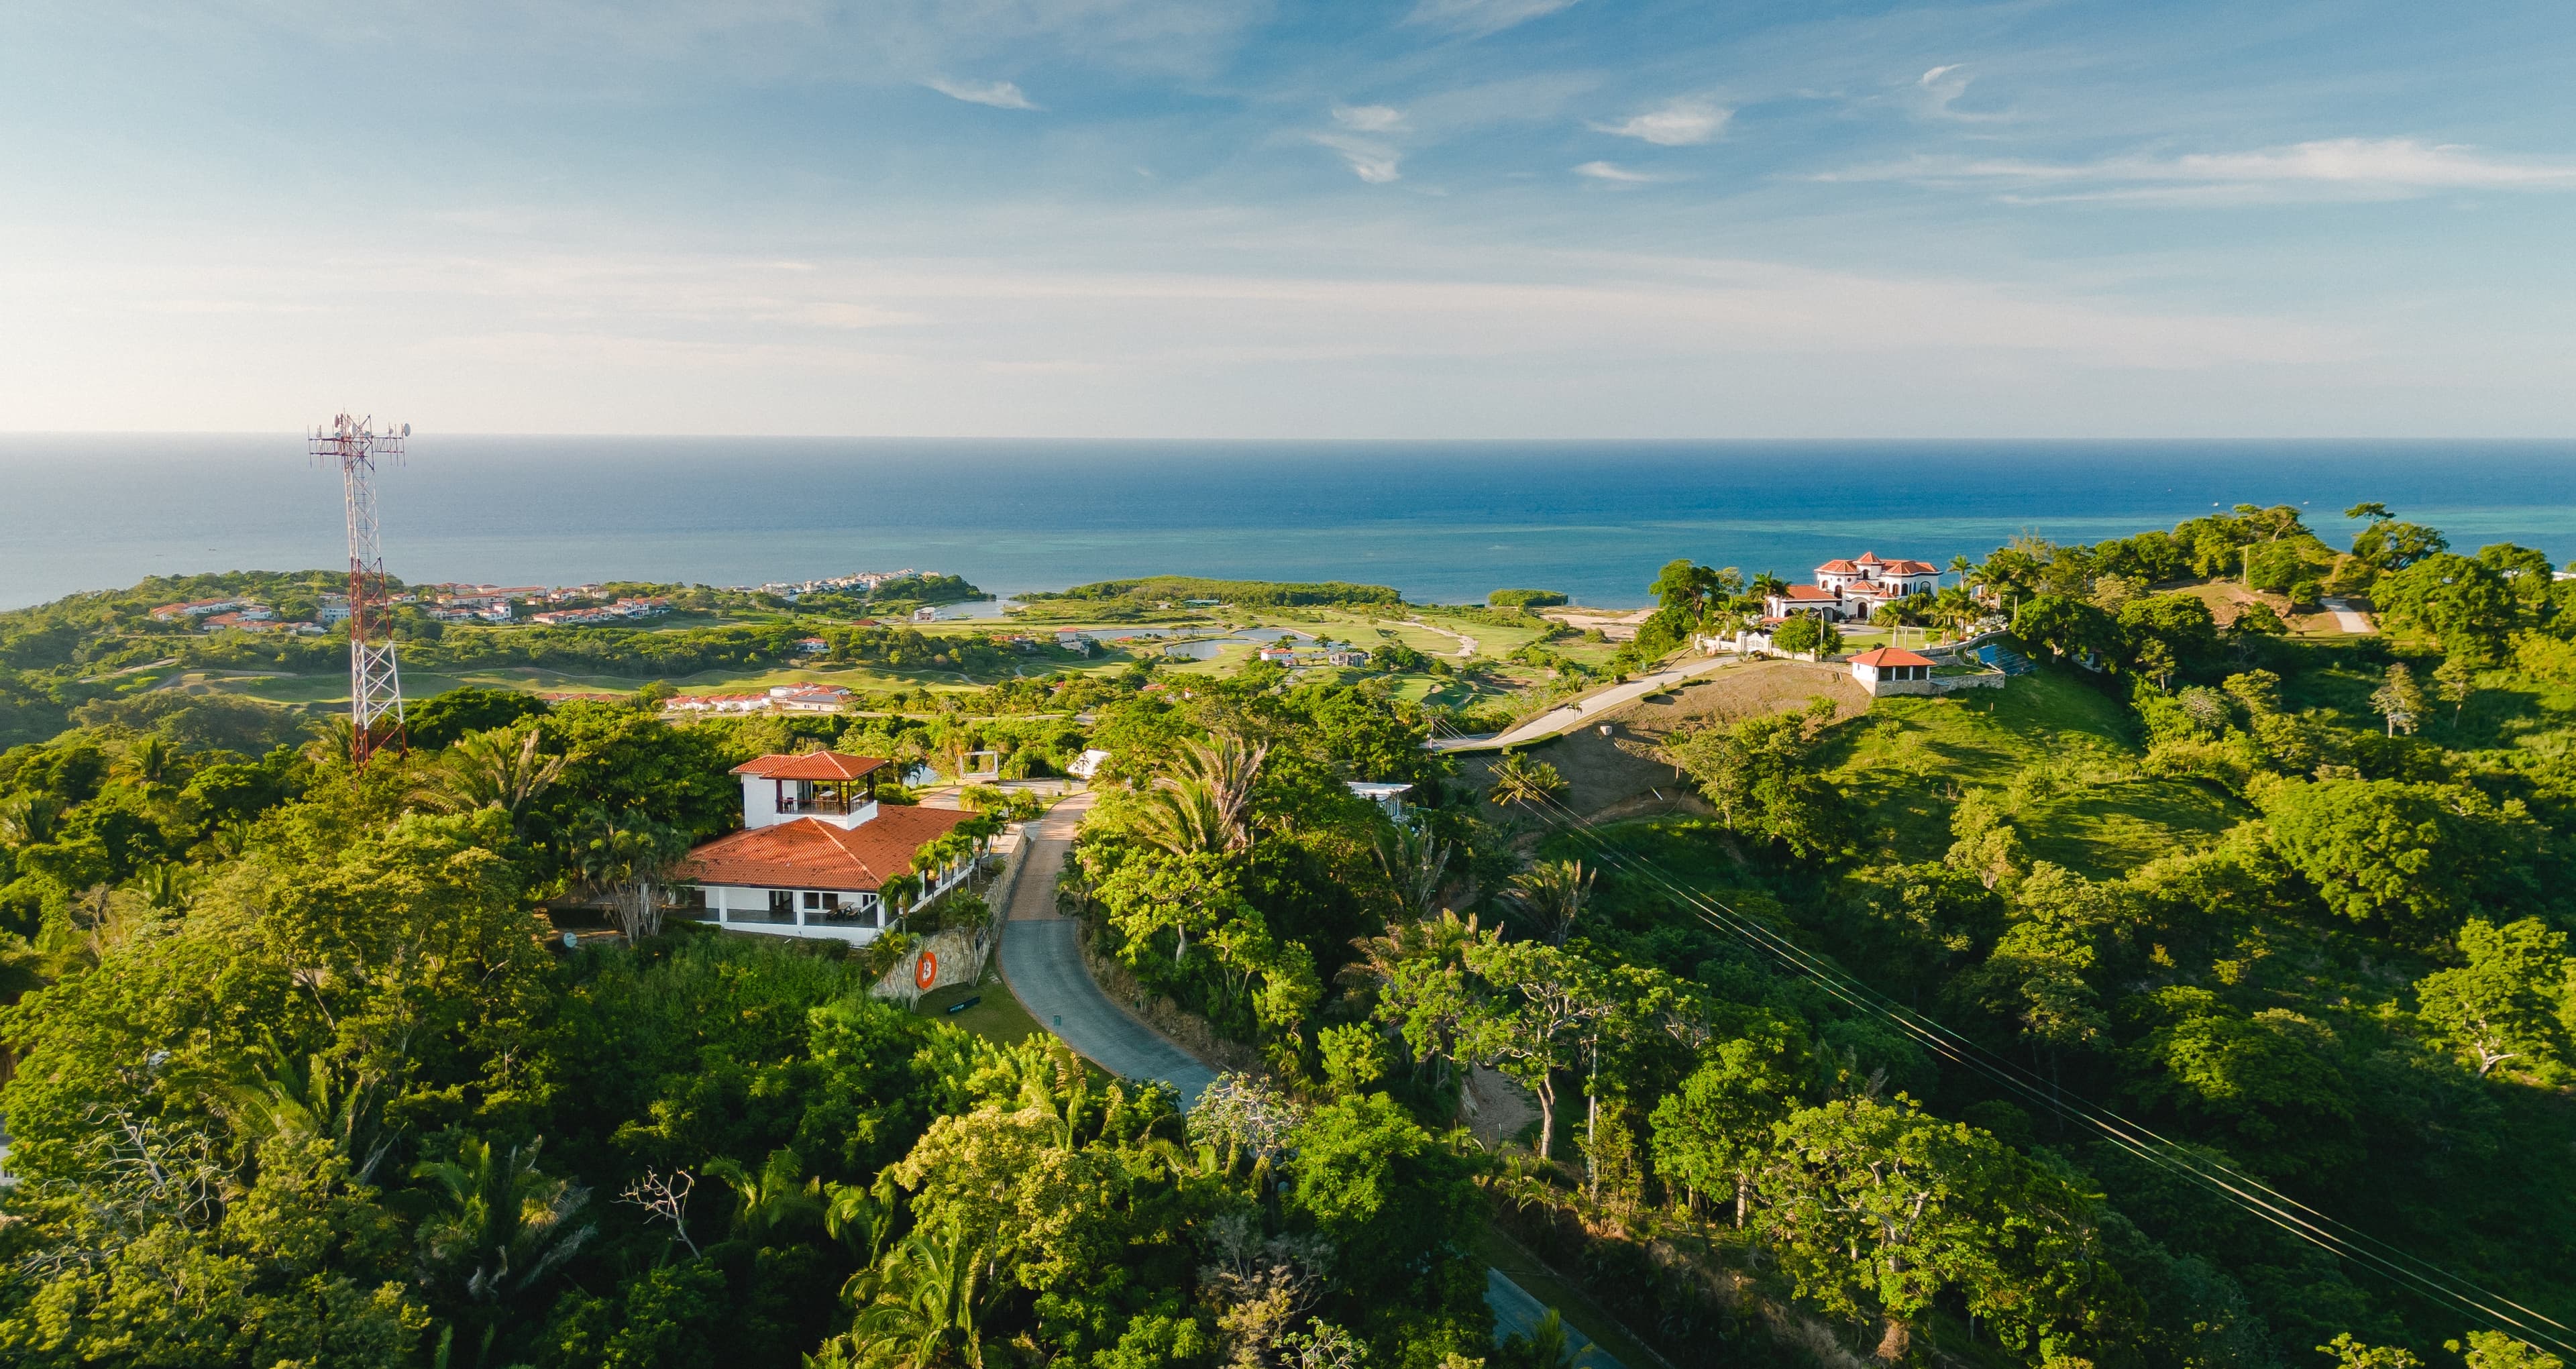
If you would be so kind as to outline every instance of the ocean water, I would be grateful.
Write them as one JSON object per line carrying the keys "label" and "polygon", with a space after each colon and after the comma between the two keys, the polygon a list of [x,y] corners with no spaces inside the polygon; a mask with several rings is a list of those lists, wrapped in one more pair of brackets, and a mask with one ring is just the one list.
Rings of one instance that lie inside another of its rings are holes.
{"label": "ocean water", "polygon": [[[2349,540],[2341,509],[2367,499],[2444,528],[2461,549],[2508,539],[2576,559],[2576,442],[1100,442],[450,436],[421,432],[379,482],[387,568],[404,579],[566,584],[617,577],[731,585],[901,567],[956,573],[1000,594],[1159,571],[1287,580],[1349,579],[1393,585],[1418,600],[1477,600],[1498,587],[1557,588],[1590,605],[1637,605],[1658,566],[1675,557],[1801,576],[1821,560],[1872,551],[1945,563],[2027,532],[2074,542],[2125,534],[2239,502],[2299,504],[2329,541]],[[0,608],[174,572],[325,567],[345,564],[339,481],[286,432],[272,436],[0,436]]]}

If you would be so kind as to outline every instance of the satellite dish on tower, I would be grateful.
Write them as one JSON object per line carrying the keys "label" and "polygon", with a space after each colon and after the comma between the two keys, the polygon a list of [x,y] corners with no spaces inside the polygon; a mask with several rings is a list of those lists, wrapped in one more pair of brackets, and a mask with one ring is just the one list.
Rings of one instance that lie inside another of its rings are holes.
{"label": "satellite dish on tower", "polygon": [[411,425],[405,422],[402,426],[402,435],[406,438],[411,435]]}

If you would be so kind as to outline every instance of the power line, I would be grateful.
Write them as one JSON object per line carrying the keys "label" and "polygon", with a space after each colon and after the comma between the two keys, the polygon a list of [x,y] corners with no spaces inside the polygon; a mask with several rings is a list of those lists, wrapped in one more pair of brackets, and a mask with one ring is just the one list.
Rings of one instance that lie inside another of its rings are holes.
{"label": "power line", "polygon": [[1813,980],[1841,1002],[1885,1020],[1942,1056],[2056,1113],[2095,1128],[2120,1149],[2192,1182],[2299,1238],[2378,1273],[2413,1291],[2534,1343],[2576,1354],[2576,1343],[2529,1324],[2536,1321],[2565,1334],[2570,1328],[2476,1283],[2350,1227],[2226,1165],[2202,1158],[2150,1129],[2080,1097],[2074,1106],[2030,1071],[1912,1009],[1894,1002],[1796,945],[1785,936],[1713,898],[1679,884],[1650,859],[1619,846],[1558,800],[1542,795],[1541,812],[1618,865],[1635,868],[1712,925],[1740,937]]}

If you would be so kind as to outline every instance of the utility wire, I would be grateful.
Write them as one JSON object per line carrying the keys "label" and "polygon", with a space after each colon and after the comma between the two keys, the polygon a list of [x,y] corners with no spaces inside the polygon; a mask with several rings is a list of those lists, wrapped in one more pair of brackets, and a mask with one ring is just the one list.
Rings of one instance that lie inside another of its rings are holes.
{"label": "utility wire", "polygon": [[2575,1333],[2559,1322],[2323,1214],[2226,1165],[2195,1155],[2170,1139],[2079,1096],[2074,1105],[2029,1070],[1872,989],[1774,930],[1713,898],[1683,886],[1650,859],[1620,846],[1553,797],[1540,797],[1541,813],[1618,866],[1636,871],[1697,912],[1705,921],[1746,941],[1819,984],[1839,1001],[1887,1021],[1940,1055],[2053,1112],[2095,1128],[2120,1149],[2214,1193],[2292,1235],[2370,1269],[2415,1292],[2531,1342],[2576,1355]]}

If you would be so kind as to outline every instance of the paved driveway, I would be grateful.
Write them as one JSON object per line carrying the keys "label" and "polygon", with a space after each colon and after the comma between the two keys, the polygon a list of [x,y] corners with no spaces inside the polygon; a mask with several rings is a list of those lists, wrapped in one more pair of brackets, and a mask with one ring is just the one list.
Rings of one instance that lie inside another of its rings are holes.
{"label": "paved driveway", "polygon": [[1080,923],[1056,915],[1054,885],[1092,795],[1074,795],[1026,828],[1022,867],[1016,876],[998,958],[1007,987],[1036,1020],[1093,1063],[1122,1078],[1159,1080],[1173,1085],[1185,1110],[1215,1078],[1214,1072],[1109,1000],[1094,981],[1079,952]]}
{"label": "paved driveway", "polygon": [[[1215,1079],[1215,1073],[1114,1003],[1100,990],[1080,955],[1080,922],[1057,915],[1053,897],[1056,880],[1092,796],[1086,793],[1068,797],[1041,819],[1027,825],[998,957],[1006,986],[1036,1020],[1086,1058],[1120,1078],[1160,1080],[1173,1086],[1186,1110]],[[1487,1300],[1495,1315],[1497,1336],[1529,1333],[1544,1313],[1543,1305],[1498,1270],[1488,1269]],[[1618,1362],[1569,1325],[1568,1343],[1585,1369],[1622,1369]]]}

